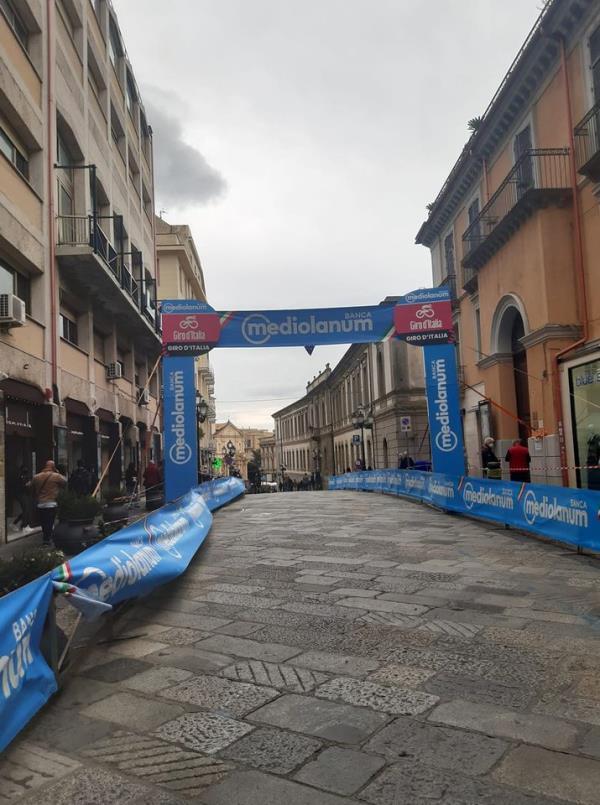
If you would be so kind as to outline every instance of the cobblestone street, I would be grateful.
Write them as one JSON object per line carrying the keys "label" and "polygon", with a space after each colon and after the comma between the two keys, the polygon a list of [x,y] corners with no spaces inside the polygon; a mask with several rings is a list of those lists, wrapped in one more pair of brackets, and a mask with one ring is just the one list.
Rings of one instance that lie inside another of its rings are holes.
{"label": "cobblestone street", "polygon": [[127,638],[96,647],[76,674],[14,743],[0,764],[0,803],[131,805],[197,802],[207,805],[432,805],[548,805],[552,803],[598,803],[600,786],[600,562],[516,533],[440,513],[415,503],[364,492],[251,495],[216,513],[212,532],[185,575],[131,610],[119,634]]}

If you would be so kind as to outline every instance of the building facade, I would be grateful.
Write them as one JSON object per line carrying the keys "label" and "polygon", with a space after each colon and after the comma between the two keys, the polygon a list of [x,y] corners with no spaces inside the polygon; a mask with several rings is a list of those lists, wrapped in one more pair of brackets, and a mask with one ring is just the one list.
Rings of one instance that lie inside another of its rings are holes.
{"label": "building facade", "polygon": [[[236,470],[243,479],[247,480],[247,463],[244,431],[229,421],[222,423],[216,423],[214,436],[215,452],[215,457],[223,459],[223,465],[220,474],[225,475],[230,474],[230,469]],[[228,447],[229,443],[233,445],[235,452],[231,463],[226,463],[225,458],[228,453]]]}
{"label": "building facade", "polygon": [[116,486],[130,461],[142,472],[149,455],[160,458],[160,436],[156,417],[159,380],[153,369],[161,352],[159,322],[156,307],[152,135],[111,3],[107,1],[57,0],[47,3],[31,0],[2,0],[0,10],[0,539],[6,539],[15,513],[14,476],[22,466],[34,473],[51,457],[68,473],[79,459],[100,476],[114,455],[105,482]]}
{"label": "building facade", "polygon": [[[172,225],[157,216],[155,220],[157,257],[158,300],[173,299],[191,299],[206,301],[205,281],[201,263],[189,226],[185,225]],[[208,406],[208,413],[205,421],[199,424],[199,440],[200,464],[203,472],[209,474],[211,461],[215,454],[214,432],[216,419],[215,415],[214,374],[207,354],[196,358],[196,389],[198,402],[204,400]]]}
{"label": "building facade", "polygon": [[261,473],[264,480],[271,482],[276,481],[278,476],[277,455],[277,445],[275,435],[272,433],[268,436],[259,439],[259,446],[261,458]]}
{"label": "building facade", "polygon": [[[421,350],[398,340],[389,340],[382,343],[352,345],[333,370],[329,365],[307,384],[306,396],[274,413],[278,469],[296,481],[306,475],[320,474],[322,478],[354,468],[364,459],[365,468],[396,468],[402,453],[406,452],[415,460],[429,460],[430,454],[427,432],[427,413],[424,385],[423,361]],[[356,414],[360,411],[370,428],[355,428]],[[401,419],[410,416],[410,431],[404,431]]]}
{"label": "building facade", "polygon": [[491,434],[498,440],[499,457],[515,437],[528,438],[532,460],[533,481],[600,488],[598,471],[584,469],[586,465],[600,463],[600,273],[596,264],[600,238],[600,6],[592,0],[548,2],[482,117],[473,121],[474,131],[433,203],[416,239],[431,250],[434,285],[449,284],[454,298],[458,356],[463,384],[464,427],[470,473],[479,472],[482,439]]}

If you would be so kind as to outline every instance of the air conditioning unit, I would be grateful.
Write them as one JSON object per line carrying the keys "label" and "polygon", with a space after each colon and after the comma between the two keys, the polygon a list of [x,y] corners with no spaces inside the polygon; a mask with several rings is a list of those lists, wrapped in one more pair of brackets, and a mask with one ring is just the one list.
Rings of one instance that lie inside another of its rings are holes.
{"label": "air conditioning unit", "polygon": [[121,364],[117,362],[112,362],[107,365],[107,379],[112,380],[122,378],[123,374]]}
{"label": "air conditioning unit", "polygon": [[10,327],[23,326],[26,322],[26,309],[25,302],[18,297],[12,294],[0,294],[0,327]]}
{"label": "air conditioning unit", "polygon": [[138,405],[148,405],[150,402],[150,391],[148,388],[138,389]]}

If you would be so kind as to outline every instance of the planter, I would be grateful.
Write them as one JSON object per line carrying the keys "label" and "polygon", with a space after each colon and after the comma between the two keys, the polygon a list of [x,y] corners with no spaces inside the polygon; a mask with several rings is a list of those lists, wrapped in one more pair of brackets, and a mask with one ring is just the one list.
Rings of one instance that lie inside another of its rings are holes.
{"label": "planter", "polygon": [[127,520],[129,516],[129,507],[127,503],[115,502],[111,502],[104,507],[103,512],[103,518],[106,523],[112,523]]}
{"label": "planter", "polygon": [[77,520],[59,521],[54,531],[53,541],[57,548],[69,555],[74,555],[82,551],[86,548],[98,542],[102,539],[98,526],[95,524],[94,519],[88,519],[86,520]]}

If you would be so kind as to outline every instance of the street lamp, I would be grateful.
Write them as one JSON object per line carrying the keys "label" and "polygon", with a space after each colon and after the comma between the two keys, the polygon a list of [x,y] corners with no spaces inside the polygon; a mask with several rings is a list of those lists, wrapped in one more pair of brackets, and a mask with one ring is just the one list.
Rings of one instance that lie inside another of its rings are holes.
{"label": "street lamp", "polygon": [[226,446],[227,455],[229,467],[229,475],[232,476],[232,467],[234,463],[234,458],[236,454],[236,450],[235,446],[231,440],[229,440]]}
{"label": "street lamp", "polygon": [[208,414],[208,405],[200,392],[196,389],[196,419],[197,433],[198,455],[197,464],[198,478],[200,482],[202,467],[202,452],[200,446],[200,425],[205,422]]}
{"label": "street lamp", "polygon": [[352,422],[354,429],[360,429],[361,433],[361,456],[362,464],[361,469],[366,469],[365,453],[364,438],[365,414],[363,409],[359,407],[352,415]]}

